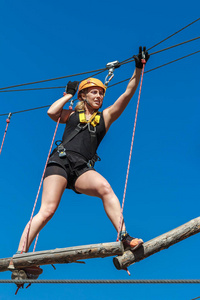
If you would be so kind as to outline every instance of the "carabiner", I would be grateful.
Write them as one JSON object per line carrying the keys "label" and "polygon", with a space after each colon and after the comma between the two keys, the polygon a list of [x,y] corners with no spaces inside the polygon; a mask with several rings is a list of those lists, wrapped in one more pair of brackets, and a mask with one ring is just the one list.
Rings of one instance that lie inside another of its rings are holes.
{"label": "carabiner", "polygon": [[142,51],[142,57],[141,62],[144,64],[146,64],[146,59],[144,51]]}
{"label": "carabiner", "polygon": [[75,100],[71,99],[69,109],[72,110],[73,108],[74,101]]}
{"label": "carabiner", "polygon": [[10,119],[11,119],[12,114],[11,111],[8,115],[8,118],[6,120],[7,123],[10,123]]}
{"label": "carabiner", "polygon": [[114,72],[115,68],[121,67],[120,66],[119,60],[118,62],[117,60],[112,62],[107,63],[106,67],[108,70],[108,75],[106,76],[104,85],[107,86],[108,86],[108,84],[112,79],[114,76]]}

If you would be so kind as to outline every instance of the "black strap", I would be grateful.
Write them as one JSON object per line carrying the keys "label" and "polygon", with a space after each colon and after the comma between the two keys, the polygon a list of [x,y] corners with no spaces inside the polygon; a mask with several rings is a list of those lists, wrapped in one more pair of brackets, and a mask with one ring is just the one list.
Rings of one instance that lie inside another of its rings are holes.
{"label": "black strap", "polygon": [[66,144],[71,140],[82,130],[87,126],[87,124],[83,126],[80,125],[80,123],[76,126],[75,130],[70,133],[65,140],[63,144]]}
{"label": "black strap", "polygon": [[95,153],[96,153],[97,143],[96,128],[97,127],[93,127],[89,122],[88,124],[88,129],[90,133],[91,141],[92,150],[91,148],[92,157],[94,157]]}
{"label": "black strap", "polygon": [[96,153],[97,144],[96,127],[97,126],[93,127],[90,123],[87,123],[83,125],[80,124],[82,123],[79,123],[74,130],[70,133],[62,144],[64,146],[76,136],[80,131],[85,129],[88,125],[88,129],[90,133],[91,140],[91,144],[92,148],[91,151],[92,157],[94,157]]}

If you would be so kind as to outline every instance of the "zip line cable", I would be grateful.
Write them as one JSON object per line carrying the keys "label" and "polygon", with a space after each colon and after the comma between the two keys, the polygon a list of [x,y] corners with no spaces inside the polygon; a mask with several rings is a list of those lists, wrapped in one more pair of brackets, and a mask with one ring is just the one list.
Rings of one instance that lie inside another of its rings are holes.
{"label": "zip line cable", "polygon": [[[10,92],[23,91],[27,91],[40,90],[53,89],[64,88],[67,86],[60,86],[58,87],[49,87],[33,88],[24,89],[12,90],[14,89],[10,90],[1,90],[0,88],[0,93]],[[108,69],[105,69],[105,70],[98,72],[92,75],[92,76],[96,76],[100,74],[101,73],[102,73],[106,70]],[[88,77],[86,78],[84,79],[86,79],[90,78]]]}
{"label": "zip line cable", "polygon": [[[195,40],[199,39],[200,37],[196,37],[187,41],[174,45],[158,51],[150,54],[151,55],[152,55],[168,50],[173,48],[184,44]],[[197,51],[193,53],[177,59],[175,60],[162,65],[150,70],[145,72],[146,73],[157,69],[172,63],[177,61],[195,54],[200,52],[200,51]],[[29,109],[11,113],[13,114],[23,112],[25,112],[42,108],[49,107],[50,105],[46,106],[45,106]],[[7,121],[7,125],[4,134],[3,139],[0,150],[0,155],[1,153],[7,131],[8,126],[10,122],[10,119],[8,123]],[[107,68],[102,69],[96,70],[97,73],[96,73],[92,76],[95,76],[107,70]],[[129,78],[112,85],[109,87],[112,87],[116,85],[129,80],[131,78]],[[127,62],[121,63],[120,62],[120,66],[127,63],[134,61],[134,59],[131,60]],[[28,85],[29,84],[34,84],[33,82],[32,83],[28,83],[19,85],[16,86]],[[7,88],[0,88],[0,92],[6,92],[4,91],[1,90],[5,89]],[[94,71],[90,71],[90,72],[81,73],[79,74],[84,74],[92,72],[96,72]],[[0,114],[0,116],[6,115],[8,114]],[[48,80],[45,81],[54,80],[56,79],[54,79],[50,79]],[[53,87],[56,88],[62,88],[60,87]],[[45,88],[39,88],[42,89],[47,89]],[[60,77],[59,79],[62,78],[64,77]],[[27,90],[31,90],[29,89],[24,89]],[[74,76],[78,74],[76,74],[75,75],[71,75]],[[67,76],[68,78],[70,75]],[[35,87],[34,90],[36,90]],[[11,90],[12,92],[14,91],[12,90]],[[63,88],[66,86],[62,87]],[[66,79],[66,75],[65,77]],[[5,91],[7,92],[9,91]]]}
{"label": "zip line cable", "polygon": [[[193,55],[199,53],[200,51],[200,50],[197,51],[182,57],[169,62],[161,65],[159,66],[144,72],[144,74],[151,72],[162,67],[166,66],[170,64],[178,61]],[[12,115],[20,113],[22,113],[35,110],[41,109],[45,108],[50,107],[50,103],[49,105],[42,106],[34,108],[28,109],[12,112]],[[110,88],[117,85],[127,81],[131,79],[129,78],[123,80],[113,84],[107,87]],[[29,89],[21,89],[19,90],[14,90],[6,91],[6,92],[23,91],[28,91]],[[5,114],[0,114],[0,117],[8,115],[8,113],[3,113]],[[62,87],[52,87],[55,88],[65,88],[65,86],[60,86]],[[30,89],[31,90],[35,90],[40,89],[42,88],[37,88],[33,89]],[[45,89],[47,88],[43,88],[41,89]],[[4,90],[3,92],[5,92]]]}
{"label": "zip line cable", "polygon": [[181,45],[191,42],[195,40],[200,39],[200,36],[197,37],[184,42],[177,44],[173,46],[168,47],[164,49],[156,51],[156,52],[151,53],[151,55],[157,54],[164,51],[168,50]]}
{"label": "zip line cable", "polygon": [[177,34],[183,30],[190,26],[196,22],[200,20],[200,18],[197,19],[184,27],[179,30],[166,38],[156,44],[146,50],[148,51],[152,49],[162,43],[167,40],[173,36]]}
{"label": "zip line cable", "polygon": [[[168,47],[157,51],[152,53],[150,53],[150,56],[157,54],[164,51],[169,50],[171,49],[182,45],[193,41],[199,39],[200,39],[200,35],[199,37],[194,38],[178,44],[171,46]],[[132,56],[129,60],[129,61],[121,63],[121,65],[123,65],[131,62],[135,60],[133,58]]]}
{"label": "zip line cable", "polygon": [[[42,106],[34,108],[27,109],[18,111],[12,112],[12,115],[26,112],[36,110],[46,108],[51,106],[49,105],[44,105],[46,106]],[[9,114],[1,114],[0,116],[4,116]]]}
{"label": "zip line cable", "polygon": [[[0,88],[0,93],[11,92],[19,92],[30,91],[41,90],[54,89],[58,89],[65,88],[65,86],[59,86],[55,87],[46,87],[27,89],[8,90],[3,90],[8,88],[10,87]],[[174,45],[161,50],[155,51],[157,52],[150,53],[151,56],[170,49],[180,46],[187,43],[191,42],[195,40],[200,39],[200,36],[190,40]],[[173,61],[168,63],[169,64],[192,55],[197,53],[200,51],[197,51],[192,53],[177,59]],[[126,62],[122,62],[121,61],[120,66],[134,61],[133,57],[130,58],[132,59]],[[93,76],[95,76],[107,70],[107,68],[103,69],[100,69],[102,70],[97,73],[93,74]],[[77,74],[73,75],[69,75],[66,77],[75,76],[79,74]],[[160,66],[153,69],[152,70],[154,70],[161,67],[162,66]],[[123,80],[125,81],[120,81],[120,83],[121,83],[128,80],[128,79]],[[114,85],[110,85],[110,87],[116,85],[115,83]],[[24,84],[20,85],[17,86],[19,86],[26,85]],[[151,72],[151,70],[148,71],[145,72]],[[29,84],[34,84],[34,82],[33,82]],[[7,115],[8,114],[3,114],[3,115]],[[58,79],[60,78],[57,78],[54,80]],[[15,86],[12,86],[9,88],[13,87]],[[25,84],[28,85],[29,83]],[[167,64],[162,65],[163,66]],[[53,80],[55,79],[50,79]],[[2,116],[2,114],[0,115],[1,116]],[[17,87],[16,85],[15,87]]]}
{"label": "zip line cable", "polygon": [[1,90],[17,87],[24,86],[28,85],[41,83],[46,82],[62,79],[70,77],[78,76],[91,73],[96,72],[101,72],[101,71],[103,72],[108,69],[106,68],[102,68],[104,69],[101,69],[90,71],[80,73],[69,75],[64,76],[50,79],[43,80],[27,83],[20,84],[16,85],[8,86],[9,87],[4,87],[0,88],[0,90]]}
{"label": "zip line cable", "polygon": [[[24,89],[12,90],[0,91],[0,93],[3,92],[13,92],[30,91],[40,90],[49,89],[62,89],[66,87],[64,86],[59,86],[57,87],[46,87],[40,88]],[[200,51],[200,50],[197,51],[182,57],[156,67],[144,72],[146,73],[150,72],[167,65],[175,62],[193,55],[199,53]],[[30,109],[19,111],[14,112],[11,114],[14,114],[24,112],[31,110],[32,110],[48,107],[51,105],[48,105],[39,107],[31,109]],[[116,83],[109,86],[107,87],[109,88],[124,82],[130,80],[130,78],[129,78],[127,79],[126,79]],[[9,113],[3,113],[5,114],[0,114],[0,116],[4,116],[8,114]]]}
{"label": "zip line cable", "polygon": [[[183,30],[190,26],[196,22],[200,20],[200,18],[199,18],[194,21],[185,26],[176,32],[164,39],[151,47],[146,50],[148,51],[152,49],[165,41],[173,36],[177,34]],[[122,62],[123,63],[124,63],[129,60],[133,58],[131,57],[127,59]]]}
{"label": "zip line cable", "polygon": [[11,92],[26,91],[42,90],[55,89],[61,88],[65,88],[65,86],[60,86],[56,87],[45,87],[35,88],[23,89],[5,90],[0,90],[0,93]]}
{"label": "zip line cable", "polygon": [[[5,89],[31,84],[37,83],[38,82],[34,82],[30,83],[13,86],[8,87],[0,88],[0,93],[5,92],[11,92],[26,91],[41,90],[52,89],[65,88],[65,86],[53,87],[46,87],[27,89],[9,90],[3,90]],[[150,54],[150,56],[154,55],[159,53],[176,47],[191,42],[195,40],[200,39],[200,35],[199,37],[194,38],[184,42],[168,47],[157,51]],[[126,62],[124,61],[120,63],[120,66],[134,61],[134,58],[132,57],[128,59],[130,60]],[[93,76],[95,76],[107,70],[107,68],[103,69],[102,69],[97,73],[93,74]],[[66,77],[75,76],[79,74],[73,74],[75,75],[71,75],[65,76],[66,79]],[[189,56],[198,53],[198,51],[193,53],[188,55]],[[53,80],[62,79],[63,77],[59,77],[61,78],[50,79]],[[187,57],[188,56],[184,56],[183,58]],[[42,81],[40,82],[44,82],[46,81]],[[84,73],[79,73],[82,74]],[[181,57],[180,59],[182,59]],[[48,79],[47,81],[49,81]],[[112,84],[111,86],[113,86]]]}
{"label": "zip line cable", "polygon": [[55,280],[49,279],[51,280],[44,280],[46,279],[40,280],[27,279],[23,280],[0,280],[0,283],[10,283],[21,284],[25,283],[44,284],[200,284],[200,279],[149,279],[151,280],[136,279],[130,280],[132,279],[126,280],[113,280],[109,279],[101,280],[92,280],[88,279],[84,280],[72,280],[68,279],[60,280]]}
{"label": "zip line cable", "polygon": [[[24,86],[29,85],[46,82],[62,79],[72,77],[78,76],[95,72],[99,72],[98,73],[93,75],[94,76],[98,74],[107,70],[109,68],[105,67],[107,68],[104,68],[96,70],[85,72],[69,75],[64,76],[55,78],[38,81],[27,83],[26,83],[4,87],[0,88],[0,91],[16,87]],[[187,43],[191,42],[200,38],[200,36],[195,38],[194,38],[184,42],[174,45],[158,51],[150,54],[151,55],[153,55],[170,49]],[[134,61],[133,57],[132,57],[125,60],[118,64],[120,65],[120,66],[127,63]]]}
{"label": "zip line cable", "polygon": [[[170,64],[178,61],[193,55],[199,53],[200,51],[200,50],[197,51],[182,57],[169,62],[161,65],[159,66],[144,72],[144,74],[151,72],[162,67],[166,66]],[[112,87],[116,85],[120,84],[129,80],[131,79],[129,78],[126,79],[111,85],[108,87]],[[6,113],[5,115],[7,115]]]}

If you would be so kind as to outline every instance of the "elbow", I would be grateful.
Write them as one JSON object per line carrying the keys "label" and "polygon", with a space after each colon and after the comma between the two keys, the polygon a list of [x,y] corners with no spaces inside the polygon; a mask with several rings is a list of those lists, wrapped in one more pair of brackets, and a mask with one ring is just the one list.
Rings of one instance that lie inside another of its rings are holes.
{"label": "elbow", "polygon": [[59,114],[56,113],[51,110],[51,108],[47,111],[47,114],[53,121],[57,121],[59,117]]}
{"label": "elbow", "polygon": [[49,108],[47,112],[48,116],[50,117],[52,114],[51,108]]}
{"label": "elbow", "polygon": [[51,107],[47,112],[47,114],[51,119],[54,115],[55,116],[55,114],[53,114],[52,109],[51,111]]}

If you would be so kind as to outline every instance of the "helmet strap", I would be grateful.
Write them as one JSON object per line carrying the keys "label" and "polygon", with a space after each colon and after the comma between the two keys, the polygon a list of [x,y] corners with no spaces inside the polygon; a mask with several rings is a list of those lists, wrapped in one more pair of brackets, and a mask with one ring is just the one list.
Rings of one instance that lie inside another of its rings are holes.
{"label": "helmet strap", "polygon": [[97,109],[95,110],[90,104],[88,100],[87,101],[87,97],[86,95],[86,99],[82,100],[87,103],[87,105],[93,109],[93,113],[94,112],[97,110],[99,109]]}

